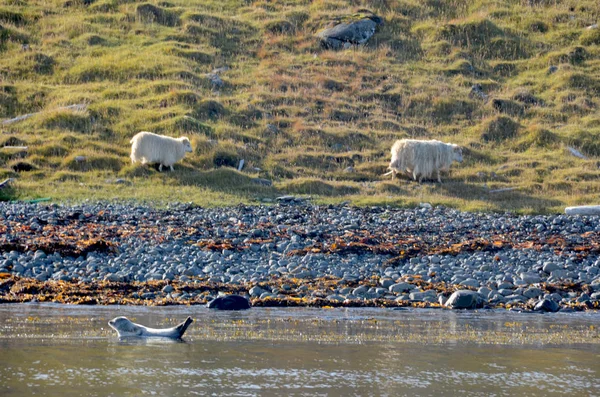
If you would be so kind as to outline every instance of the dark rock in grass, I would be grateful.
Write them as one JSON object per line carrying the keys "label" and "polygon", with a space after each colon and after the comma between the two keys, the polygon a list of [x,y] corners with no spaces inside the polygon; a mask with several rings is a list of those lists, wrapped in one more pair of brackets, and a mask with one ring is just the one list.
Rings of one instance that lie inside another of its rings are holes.
{"label": "dark rock in grass", "polygon": [[469,95],[470,98],[474,98],[473,97],[485,100],[488,98],[488,95],[483,92],[483,89],[481,84],[474,84],[471,88]]}
{"label": "dark rock in grass", "polygon": [[36,168],[32,165],[28,163],[24,162],[19,162],[15,164],[10,167],[16,172],[27,172],[35,170]]}
{"label": "dark rock in grass", "polygon": [[491,102],[494,109],[501,113],[505,113],[514,116],[519,116],[519,117],[524,115],[524,110],[523,106],[515,102],[509,100],[499,99],[495,99]]}
{"label": "dark rock in grass", "polygon": [[560,308],[558,304],[553,300],[546,298],[539,300],[536,304],[534,308],[535,311],[553,312],[557,312]]}
{"label": "dark rock in grass", "polygon": [[481,302],[481,298],[477,292],[469,290],[460,290],[454,292],[446,302],[445,305],[446,306],[453,309],[476,309]]}
{"label": "dark rock in grass", "polygon": [[227,310],[241,310],[250,309],[251,307],[250,303],[248,299],[242,296],[238,295],[224,295],[216,298],[207,304],[208,309]]}
{"label": "dark rock in grass", "polygon": [[321,46],[326,49],[332,49],[336,50],[349,48],[353,45],[360,45],[365,43],[375,34],[377,26],[383,24],[383,19],[369,11],[365,12],[360,12],[351,16],[340,18],[335,20],[332,26],[320,32],[317,36],[321,41]]}

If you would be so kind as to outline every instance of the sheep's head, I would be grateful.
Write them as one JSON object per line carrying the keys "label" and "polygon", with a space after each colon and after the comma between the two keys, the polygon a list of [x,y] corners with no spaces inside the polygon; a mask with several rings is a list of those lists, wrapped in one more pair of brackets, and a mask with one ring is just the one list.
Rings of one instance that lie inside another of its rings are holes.
{"label": "sheep's head", "polygon": [[190,142],[188,138],[186,137],[182,137],[178,139],[182,142],[186,153],[187,152],[192,152],[193,150]]}
{"label": "sheep's head", "polygon": [[463,160],[462,152],[462,148],[457,145],[452,144],[453,148],[454,160],[458,162],[462,162]]}

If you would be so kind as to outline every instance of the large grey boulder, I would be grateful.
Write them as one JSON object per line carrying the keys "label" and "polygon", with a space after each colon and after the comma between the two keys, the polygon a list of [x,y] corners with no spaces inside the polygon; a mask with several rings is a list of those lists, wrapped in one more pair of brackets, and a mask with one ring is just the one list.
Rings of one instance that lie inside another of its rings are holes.
{"label": "large grey boulder", "polygon": [[469,290],[459,290],[454,292],[446,302],[444,306],[454,309],[475,309],[480,305],[482,300],[480,296],[477,292]]}
{"label": "large grey boulder", "polygon": [[327,49],[332,49],[337,50],[350,48],[353,45],[360,45],[366,43],[375,33],[378,26],[383,24],[383,19],[369,11],[365,11],[349,16],[337,19],[332,26],[321,31],[317,35],[321,42],[321,46]]}

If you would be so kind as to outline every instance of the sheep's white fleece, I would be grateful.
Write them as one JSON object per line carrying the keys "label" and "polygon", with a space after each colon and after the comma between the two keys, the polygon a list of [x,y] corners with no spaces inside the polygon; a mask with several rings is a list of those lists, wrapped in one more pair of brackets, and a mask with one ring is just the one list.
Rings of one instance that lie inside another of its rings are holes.
{"label": "sheep's white fleece", "polygon": [[158,163],[160,172],[163,166],[169,166],[173,172],[173,164],[183,158],[186,152],[192,152],[192,148],[190,142],[187,137],[174,138],[156,134],[146,131],[142,131],[135,135],[130,142],[132,144],[131,153],[132,164],[138,161],[143,164],[150,163]]}
{"label": "sheep's white fleece", "polygon": [[462,162],[462,150],[458,145],[450,144],[435,140],[425,140],[403,139],[395,142],[391,150],[391,161],[388,168],[392,171],[392,180],[397,172],[405,173],[410,177],[421,182],[423,178],[431,178],[435,171],[437,179],[441,184],[440,171],[447,171],[453,161]]}

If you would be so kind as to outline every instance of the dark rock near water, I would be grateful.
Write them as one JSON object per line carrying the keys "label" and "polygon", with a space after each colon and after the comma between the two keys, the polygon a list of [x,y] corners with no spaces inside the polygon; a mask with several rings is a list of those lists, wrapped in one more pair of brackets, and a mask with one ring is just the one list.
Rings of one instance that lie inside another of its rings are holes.
{"label": "dark rock near water", "polygon": [[242,296],[238,295],[224,295],[216,298],[208,303],[207,306],[209,309],[226,310],[241,310],[250,309],[251,307],[250,303],[248,299]]}
{"label": "dark rock near water", "polygon": [[534,308],[535,311],[553,312],[557,312],[560,308],[560,306],[553,300],[548,298],[544,298],[544,299],[539,300],[536,304]]}
{"label": "dark rock near water", "polygon": [[446,302],[445,305],[446,306],[453,309],[473,309],[477,308],[480,304],[481,300],[480,296],[477,292],[469,290],[460,290],[454,292]]}

